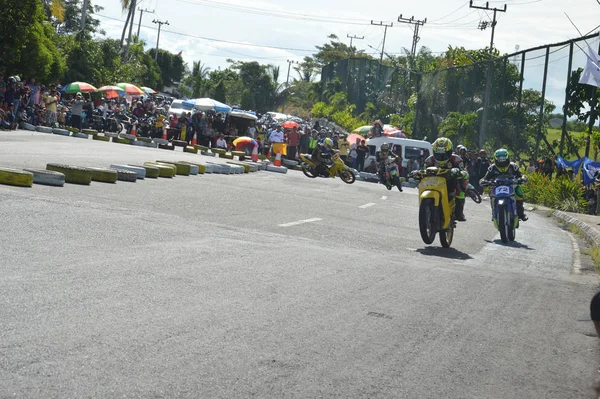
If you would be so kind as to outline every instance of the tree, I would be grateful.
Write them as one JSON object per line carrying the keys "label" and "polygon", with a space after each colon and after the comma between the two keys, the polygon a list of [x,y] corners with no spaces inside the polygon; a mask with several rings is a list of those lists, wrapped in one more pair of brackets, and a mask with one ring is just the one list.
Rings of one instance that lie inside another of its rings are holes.
{"label": "tree", "polygon": [[593,128],[598,118],[598,98],[600,95],[600,89],[594,86],[579,84],[579,80],[583,71],[582,67],[573,71],[567,85],[567,101],[562,109],[568,117],[576,116],[580,122],[587,122],[588,126],[588,134],[586,144],[586,148],[585,157],[589,156]]}
{"label": "tree", "polygon": [[332,34],[327,37],[331,41],[321,46],[314,46],[317,48],[318,52],[313,55],[313,59],[316,66],[320,68],[332,62],[350,58],[372,58],[370,55],[366,54],[361,50],[357,52],[341,41],[339,39],[335,34]]}
{"label": "tree", "polygon": [[463,114],[458,112],[450,112],[438,127],[439,132],[438,136],[442,136],[450,138],[455,144],[462,144],[468,147],[473,147],[477,146],[478,142],[477,122],[478,116],[476,112],[472,112]]}
{"label": "tree", "polygon": [[294,67],[294,69],[297,73],[301,81],[308,82],[312,82],[315,76],[320,70],[320,69],[317,63],[312,57],[306,56],[302,62],[299,65]]}
{"label": "tree", "polygon": [[[157,89],[161,89],[165,87],[171,86],[182,81],[186,69],[186,65],[180,55],[173,54],[168,51],[159,48],[157,62],[161,72],[161,82]],[[156,52],[155,48],[148,50],[148,55],[154,58]]]}

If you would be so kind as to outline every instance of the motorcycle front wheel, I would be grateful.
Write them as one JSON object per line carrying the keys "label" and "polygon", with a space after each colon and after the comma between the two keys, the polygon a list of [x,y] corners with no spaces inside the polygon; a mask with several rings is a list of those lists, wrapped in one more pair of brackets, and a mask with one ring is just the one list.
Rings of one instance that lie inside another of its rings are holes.
{"label": "motorcycle front wheel", "polygon": [[482,202],[482,198],[480,194],[474,189],[470,189],[467,193],[468,193],[469,197],[476,203],[478,204]]}
{"label": "motorcycle front wheel", "polygon": [[506,207],[504,206],[500,206],[498,210],[498,227],[500,234],[502,243],[507,243],[508,241],[508,228],[509,230],[507,223],[510,219],[508,216],[508,212]]}
{"label": "motorcycle front wheel", "polygon": [[419,209],[419,226],[420,232],[422,239],[425,244],[432,244],[435,239],[436,231],[437,227],[435,217],[435,208],[433,199],[428,198],[422,200]]}
{"label": "motorcycle front wheel", "polygon": [[316,171],[315,173],[314,168],[305,163],[303,163],[301,167],[304,174],[306,176],[310,178],[316,178],[317,176]]}
{"label": "motorcycle front wheel", "polygon": [[343,181],[348,184],[351,184],[355,182],[355,176],[353,172],[346,169],[339,172],[339,176],[341,179]]}

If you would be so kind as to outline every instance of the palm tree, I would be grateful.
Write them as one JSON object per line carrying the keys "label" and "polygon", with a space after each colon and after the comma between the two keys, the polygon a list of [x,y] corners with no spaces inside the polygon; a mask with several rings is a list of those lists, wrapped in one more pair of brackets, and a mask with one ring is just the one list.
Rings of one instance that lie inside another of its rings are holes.
{"label": "palm tree", "polygon": [[123,44],[126,32],[132,13],[132,9],[135,3],[129,0],[119,0],[121,1],[122,11],[128,10],[127,18],[126,19],[122,33],[121,39],[120,42],[121,46],[123,46]]}

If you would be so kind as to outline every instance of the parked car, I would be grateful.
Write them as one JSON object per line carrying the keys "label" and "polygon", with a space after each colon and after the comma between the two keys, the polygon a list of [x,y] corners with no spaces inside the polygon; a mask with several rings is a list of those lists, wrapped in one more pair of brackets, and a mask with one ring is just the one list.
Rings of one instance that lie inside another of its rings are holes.
{"label": "parked car", "polygon": [[171,104],[169,108],[167,118],[172,115],[174,114],[178,117],[180,117],[183,112],[192,112],[193,108],[184,106],[183,104],[183,100],[174,100]]}

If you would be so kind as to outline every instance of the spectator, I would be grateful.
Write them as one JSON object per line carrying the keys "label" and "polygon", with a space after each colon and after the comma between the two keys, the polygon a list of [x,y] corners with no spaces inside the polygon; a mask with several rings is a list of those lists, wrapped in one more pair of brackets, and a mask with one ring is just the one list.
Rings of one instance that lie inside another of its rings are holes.
{"label": "spectator", "polygon": [[81,92],[78,92],[75,97],[70,103],[71,109],[71,126],[80,130],[81,130],[82,126],[82,117],[84,102]]}
{"label": "spectator", "polygon": [[352,143],[350,147],[350,151],[348,155],[348,160],[347,164],[353,168],[354,169],[356,169],[357,164],[356,159],[357,161],[357,152],[356,150],[358,146],[356,143]]}
{"label": "spectator", "polygon": [[287,136],[287,158],[290,160],[295,160],[297,151],[300,141],[300,135],[298,132],[296,127],[293,127]]}
{"label": "spectator", "polygon": [[484,177],[488,169],[491,164],[490,160],[487,158],[487,153],[485,149],[481,149],[479,154],[479,158],[475,162],[473,169],[473,179],[471,183],[477,191],[481,194],[483,193],[483,188],[479,184],[480,179]]}
{"label": "spectator", "polygon": [[383,134],[383,128],[382,124],[380,120],[376,120],[373,125],[370,132],[372,137],[381,137]]}
{"label": "spectator", "polygon": [[300,153],[307,154],[309,151],[309,146],[310,142],[311,134],[310,128],[307,127],[303,133],[300,138],[299,144],[300,148]]}
{"label": "spectator", "polygon": [[6,82],[4,80],[4,73],[2,72],[0,72],[0,100],[4,100],[7,86]]}
{"label": "spectator", "polygon": [[373,174],[377,174],[378,170],[377,164],[375,160],[373,159],[372,158],[371,163],[365,170],[365,172]]}
{"label": "spectator", "polygon": [[347,138],[344,134],[338,141],[338,146],[340,158],[346,163],[347,160],[350,147],[350,143],[347,140]]}
{"label": "spectator", "polygon": [[[368,157],[369,151],[368,147],[366,146],[366,142],[365,140],[361,140],[360,145],[358,146],[356,150],[357,154],[356,165],[357,170],[362,171],[364,170],[364,166],[365,160]],[[375,172],[376,174],[377,170],[376,168]],[[374,161],[373,159],[372,164]]]}
{"label": "spectator", "polygon": [[255,138],[256,132],[256,127],[254,126],[254,122],[251,122],[247,129],[247,133],[249,137],[254,138]]}
{"label": "spectator", "polygon": [[219,148],[223,149],[227,149],[227,143],[225,139],[224,138],[224,134],[220,134],[219,137],[219,138],[216,142],[216,147]]}
{"label": "spectator", "polygon": [[533,159],[530,159],[529,161],[529,165],[526,172],[531,173],[535,172],[536,168],[535,163]]}
{"label": "spectator", "polygon": [[49,96],[45,97],[45,104],[47,111],[47,120],[48,126],[53,127],[57,119],[57,110],[58,98],[55,93],[55,91],[52,91]]}
{"label": "spectator", "polygon": [[278,153],[282,154],[283,152],[284,133],[281,130],[281,126],[278,125],[275,130],[270,133],[269,137],[269,141],[273,146],[273,150],[275,154],[279,154]]}
{"label": "spectator", "polygon": [[593,297],[590,304],[590,317],[594,324],[594,326],[599,337],[600,337],[600,291],[598,291]]}
{"label": "spectator", "polygon": [[59,126],[61,129],[65,127],[66,125],[66,118],[65,107],[63,106],[61,106],[59,111],[57,115],[57,119]]}

